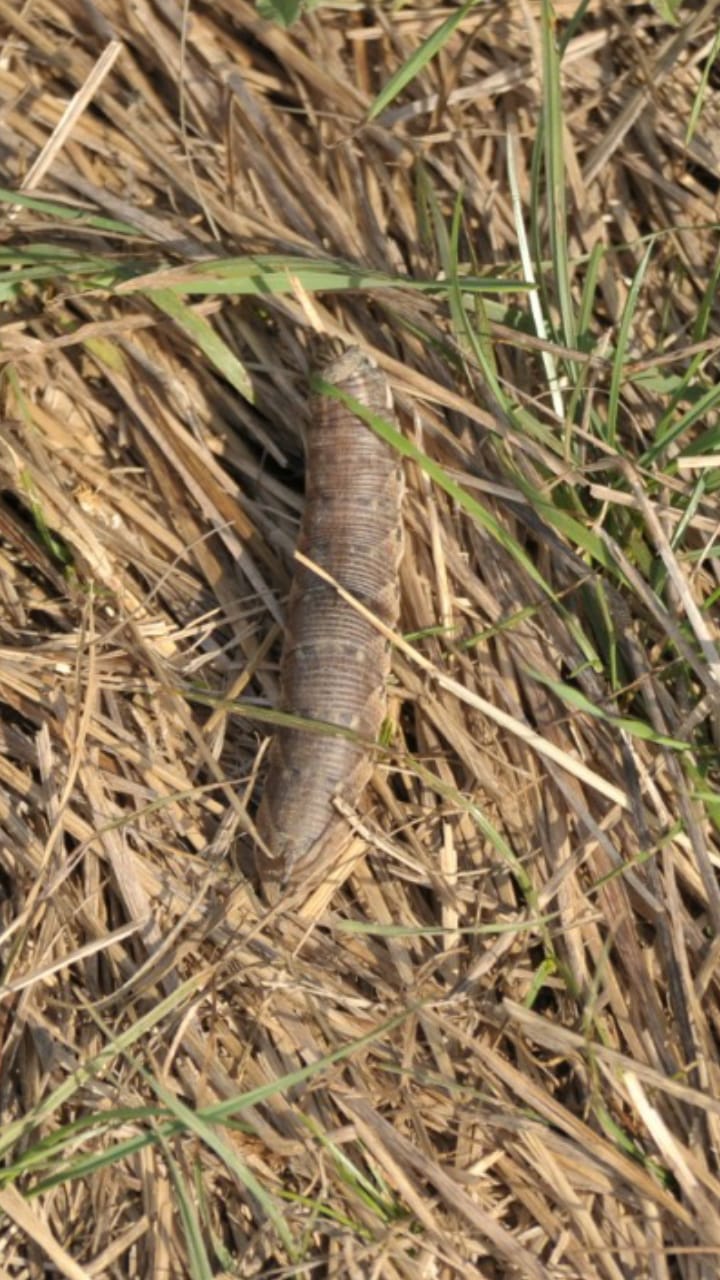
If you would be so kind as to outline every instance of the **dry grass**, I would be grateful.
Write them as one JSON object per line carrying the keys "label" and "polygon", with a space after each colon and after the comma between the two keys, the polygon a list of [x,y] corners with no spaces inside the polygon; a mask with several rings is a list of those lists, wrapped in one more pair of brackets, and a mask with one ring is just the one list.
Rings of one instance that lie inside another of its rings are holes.
{"label": "dry grass", "polygon": [[[4,408],[0,450],[0,851],[3,933],[0,1268],[6,1277],[321,1276],[711,1279],[720,1256],[720,1018],[718,541],[717,302],[718,139],[717,0],[665,22],[664,5],[590,2],[571,31],[572,4],[557,4],[558,37],[569,37],[558,85],[548,12],[531,0],[470,9],[438,56],[369,124],[372,99],[447,15],[443,8],[318,10],[289,31],[260,21],[250,4],[41,0],[21,6],[0,0],[0,134],[6,183],[0,244]],[[321,893],[268,911],[255,891],[250,842],[301,492],[309,314],[372,349],[392,380],[409,457],[402,627],[394,658],[394,737],[358,813],[351,860]],[[512,292],[477,291],[489,272]],[[524,286],[537,273],[536,313]]]}

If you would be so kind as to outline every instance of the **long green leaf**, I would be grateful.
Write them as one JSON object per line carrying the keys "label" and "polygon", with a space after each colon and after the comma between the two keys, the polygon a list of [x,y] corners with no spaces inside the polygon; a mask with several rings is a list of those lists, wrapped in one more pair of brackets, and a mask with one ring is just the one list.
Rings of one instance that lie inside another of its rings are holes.
{"label": "long green leaf", "polygon": [[460,8],[452,13],[419,47],[411,56],[392,76],[377,96],[370,109],[367,118],[369,122],[375,119],[425,67],[441,50],[450,38],[457,27],[472,9],[478,4],[480,0],[467,0]]}
{"label": "long green leaf", "polygon": [[644,255],[635,273],[624,307],[614,356],[608,402],[606,438],[609,445],[614,448],[616,444],[617,434],[617,423],[624,362],[642,284],[651,257],[652,243],[647,246]]}
{"label": "long green leaf", "polygon": [[0,187],[0,204],[14,205],[44,214],[54,219],[124,236],[138,236],[138,229],[127,223],[91,213],[86,209],[75,208],[69,205],[43,199]]}
{"label": "long green leaf", "polygon": [[243,398],[254,404],[254,394],[252,382],[246,369],[205,318],[199,315],[185,304],[179,295],[171,290],[157,290],[149,294],[153,303],[176,322],[198,346]]}
{"label": "long green leaf", "polygon": [[624,731],[635,737],[673,750],[684,751],[689,749],[690,744],[656,732],[652,727],[643,721],[608,712],[591,702],[582,692],[563,682],[554,680],[535,669],[525,668],[534,680],[552,690],[560,700],[575,711],[579,711]]}
{"label": "long green leaf", "polygon": [[[308,292],[344,290],[409,289],[424,293],[446,295],[448,288],[446,281],[420,280],[368,270],[346,262],[269,254],[219,259],[187,266],[161,269],[143,275],[136,273],[133,277],[120,279],[116,290],[119,294],[167,290],[187,295],[204,294],[272,295],[293,293],[296,279]],[[463,288],[472,291],[499,293],[516,292],[525,287],[524,283],[500,278],[468,277],[463,279]]]}
{"label": "long green leaf", "polygon": [[576,345],[576,329],[571,291],[567,236],[567,219],[563,121],[559,55],[556,42],[556,20],[550,0],[542,0],[541,13],[542,78],[543,96],[543,122],[545,153],[545,163],[551,251],[555,283],[561,313],[563,343],[573,349]]}

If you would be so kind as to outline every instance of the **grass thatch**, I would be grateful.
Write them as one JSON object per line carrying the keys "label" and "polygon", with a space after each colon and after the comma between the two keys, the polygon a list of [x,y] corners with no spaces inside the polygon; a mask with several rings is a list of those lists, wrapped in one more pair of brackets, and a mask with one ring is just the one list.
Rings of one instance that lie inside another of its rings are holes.
{"label": "grass thatch", "polygon": [[[718,487],[718,17],[720,5],[542,3],[316,10],[286,32],[243,2],[41,0],[22,6],[1,2],[3,411],[0,445],[0,845],[3,945],[0,1270],[5,1277],[319,1276],[710,1280],[720,1268]],[[346,881],[268,912],[253,881],[251,838],[302,489],[302,428],[307,396],[306,336],[311,322],[364,344],[391,377],[408,457],[402,625],[391,688],[395,734],[361,806]],[[436,54],[421,44],[454,15]],[[406,82],[371,109],[403,65]]]}

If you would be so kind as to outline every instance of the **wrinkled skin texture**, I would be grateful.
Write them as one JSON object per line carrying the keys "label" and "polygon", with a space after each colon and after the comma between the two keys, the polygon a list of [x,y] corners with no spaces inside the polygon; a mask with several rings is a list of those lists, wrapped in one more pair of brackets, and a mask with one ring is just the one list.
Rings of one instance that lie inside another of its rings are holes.
{"label": "wrinkled skin texture", "polygon": [[[333,863],[333,854],[349,829],[332,802],[337,795],[353,807],[373,770],[368,745],[377,740],[386,711],[386,682],[390,667],[389,645],[374,627],[311,570],[297,564],[289,598],[281,670],[281,710],[350,730],[365,741],[293,728],[278,728],[270,748],[267,776],[256,824],[265,849],[257,848],[256,860],[265,895],[275,899],[278,889],[302,889]],[[327,396],[313,396],[306,445],[306,494],[298,547],[388,627],[396,627],[399,611],[398,568],[402,550],[402,469],[397,454],[345,406]],[[378,368],[355,347],[319,365],[318,375],[385,419],[391,419],[392,404],[386,380]]]}

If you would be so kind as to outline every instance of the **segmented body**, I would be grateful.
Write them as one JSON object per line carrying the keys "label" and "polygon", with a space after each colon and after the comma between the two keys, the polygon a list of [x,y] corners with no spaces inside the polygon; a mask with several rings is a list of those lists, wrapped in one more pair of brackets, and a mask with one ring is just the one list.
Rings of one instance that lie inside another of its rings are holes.
{"label": "segmented body", "polygon": [[[298,547],[388,627],[396,626],[399,610],[398,568],[402,549],[401,503],[403,480],[398,455],[366,424],[338,401],[318,394],[312,400],[306,444],[306,494]],[[281,709],[299,716],[351,730],[367,743],[376,741],[385,715],[390,656],[387,640],[332,587],[303,565],[297,565],[289,597],[281,672]],[[285,727],[277,730],[270,748],[267,778],[256,824],[268,853],[258,851],[257,862],[263,883],[296,887],[313,878],[328,864],[344,823],[332,801],[338,795],[354,806],[373,769],[368,746],[350,738]],[[320,376],[387,420],[393,411],[388,385],[379,368],[354,347],[319,367]]]}

